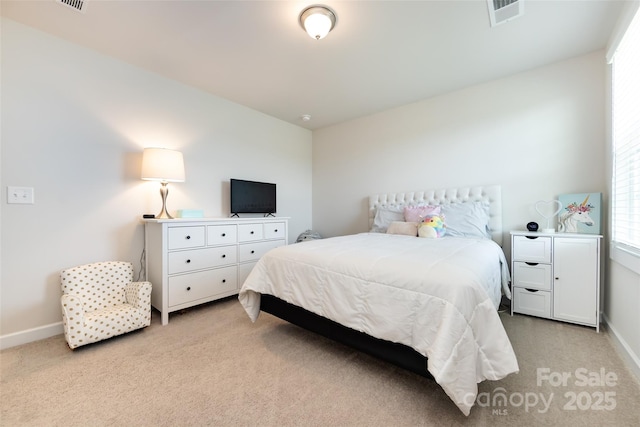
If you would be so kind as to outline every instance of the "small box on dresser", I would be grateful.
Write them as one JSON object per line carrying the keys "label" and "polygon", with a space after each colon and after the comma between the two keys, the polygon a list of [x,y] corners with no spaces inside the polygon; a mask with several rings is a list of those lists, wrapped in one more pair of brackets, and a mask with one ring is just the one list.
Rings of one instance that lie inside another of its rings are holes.
{"label": "small box on dresser", "polygon": [[161,312],[161,323],[167,325],[169,318],[169,313],[236,294],[261,256],[271,249],[288,244],[288,218],[273,218],[153,219],[145,220],[145,254],[147,278],[152,284],[152,306]]}
{"label": "small box on dresser", "polygon": [[570,233],[549,233],[518,231],[511,231],[512,290],[511,313],[519,313],[594,327],[599,331],[600,314],[601,242],[602,236],[598,235]]}

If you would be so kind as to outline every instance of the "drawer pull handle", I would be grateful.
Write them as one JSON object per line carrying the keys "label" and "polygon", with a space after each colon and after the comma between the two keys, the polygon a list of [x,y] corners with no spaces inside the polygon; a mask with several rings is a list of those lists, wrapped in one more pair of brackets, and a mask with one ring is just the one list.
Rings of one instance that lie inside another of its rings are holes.
{"label": "drawer pull handle", "polygon": [[189,236],[188,234],[185,238],[188,240],[191,238],[190,234]]}
{"label": "drawer pull handle", "polygon": [[533,239],[531,240],[536,239],[540,236],[524,236],[528,239]]}
{"label": "drawer pull handle", "polygon": [[277,233],[278,231],[278,229],[275,229],[274,232]]}
{"label": "drawer pull handle", "polygon": [[254,234],[254,231],[251,231],[250,234]]}
{"label": "drawer pull handle", "polygon": [[254,254],[255,252],[255,250],[251,250],[251,254]]}
{"label": "drawer pull handle", "polygon": [[188,264],[192,261],[189,259],[187,259],[186,262]]}
{"label": "drawer pull handle", "polygon": [[225,258],[226,256],[226,254],[224,254],[223,253],[222,258]]}
{"label": "drawer pull handle", "polygon": [[222,235],[220,236],[225,237],[226,235],[226,233],[222,233]]}
{"label": "drawer pull handle", "polygon": [[226,279],[222,279],[222,283],[226,283]]}
{"label": "drawer pull handle", "polygon": [[186,291],[190,291],[191,289],[191,288],[189,285],[186,289],[188,290]]}
{"label": "drawer pull handle", "polygon": [[527,290],[529,292],[530,292],[534,293],[539,291],[539,290],[527,288],[524,289]]}
{"label": "drawer pull handle", "polygon": [[531,266],[535,266],[539,264],[540,263],[526,262],[524,263]]}

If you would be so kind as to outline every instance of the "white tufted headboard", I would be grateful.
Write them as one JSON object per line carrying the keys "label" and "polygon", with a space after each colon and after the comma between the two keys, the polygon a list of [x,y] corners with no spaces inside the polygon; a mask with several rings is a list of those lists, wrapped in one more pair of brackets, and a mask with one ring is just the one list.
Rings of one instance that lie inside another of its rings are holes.
{"label": "white tufted headboard", "polygon": [[489,226],[492,239],[501,246],[503,242],[502,217],[501,187],[498,185],[482,186],[442,189],[400,193],[377,194],[369,197],[369,230],[372,227],[376,211],[378,207],[383,206],[395,207],[399,206],[421,204],[439,205],[480,201],[488,201],[490,205],[490,215]]}

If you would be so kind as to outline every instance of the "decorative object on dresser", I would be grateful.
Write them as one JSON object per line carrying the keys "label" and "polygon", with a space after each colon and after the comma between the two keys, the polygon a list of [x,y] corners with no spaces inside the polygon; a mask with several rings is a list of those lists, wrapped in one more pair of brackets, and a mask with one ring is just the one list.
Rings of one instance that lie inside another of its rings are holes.
{"label": "decorative object on dresser", "polygon": [[149,280],[154,284],[151,299],[152,306],[161,312],[161,321],[164,326],[169,322],[169,313],[236,294],[259,258],[271,249],[288,244],[288,218],[219,218],[210,219],[194,218],[166,220],[158,219],[145,220],[145,235],[146,269]]}
{"label": "decorative object on dresser", "polygon": [[512,289],[511,314],[518,313],[594,327],[599,333],[601,259],[600,250],[602,236],[571,233],[547,233],[519,231],[512,231]]}
{"label": "decorative object on dresser", "polygon": [[556,230],[551,226],[551,220],[561,212],[562,208],[562,204],[557,200],[553,200],[549,201],[539,201],[535,203],[535,208],[539,215],[546,219],[546,228],[544,228],[540,231],[547,233],[552,233]]}
{"label": "decorative object on dresser", "polygon": [[579,194],[567,194],[559,196],[559,200],[564,208],[559,216],[559,232],[575,233],[601,234],[601,207],[602,193],[581,193]]}
{"label": "decorative object on dresser", "polygon": [[65,339],[71,349],[126,333],[150,325],[151,315],[150,297],[152,288],[151,282],[133,282],[133,265],[129,262],[112,261],[87,264],[61,271],[61,304]]}
{"label": "decorative object on dresser", "polygon": [[166,205],[166,199],[168,194],[168,190],[167,186],[168,182],[185,182],[185,176],[183,156],[181,152],[162,148],[145,148],[143,152],[141,178],[145,180],[160,181],[161,185],[160,192],[162,199],[162,209],[156,218],[163,218],[172,219],[173,217],[167,212]]}

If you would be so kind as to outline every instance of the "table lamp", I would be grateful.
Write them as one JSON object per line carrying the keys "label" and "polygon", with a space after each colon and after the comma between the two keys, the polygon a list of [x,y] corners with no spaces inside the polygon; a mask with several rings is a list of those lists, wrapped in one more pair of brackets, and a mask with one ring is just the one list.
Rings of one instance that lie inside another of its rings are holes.
{"label": "table lamp", "polygon": [[160,181],[161,185],[160,192],[162,199],[162,210],[155,218],[165,218],[172,219],[173,217],[169,215],[166,209],[166,200],[168,192],[167,186],[168,182],[185,182],[185,175],[183,157],[182,153],[178,151],[160,148],[145,148],[143,152],[141,179],[146,180]]}

